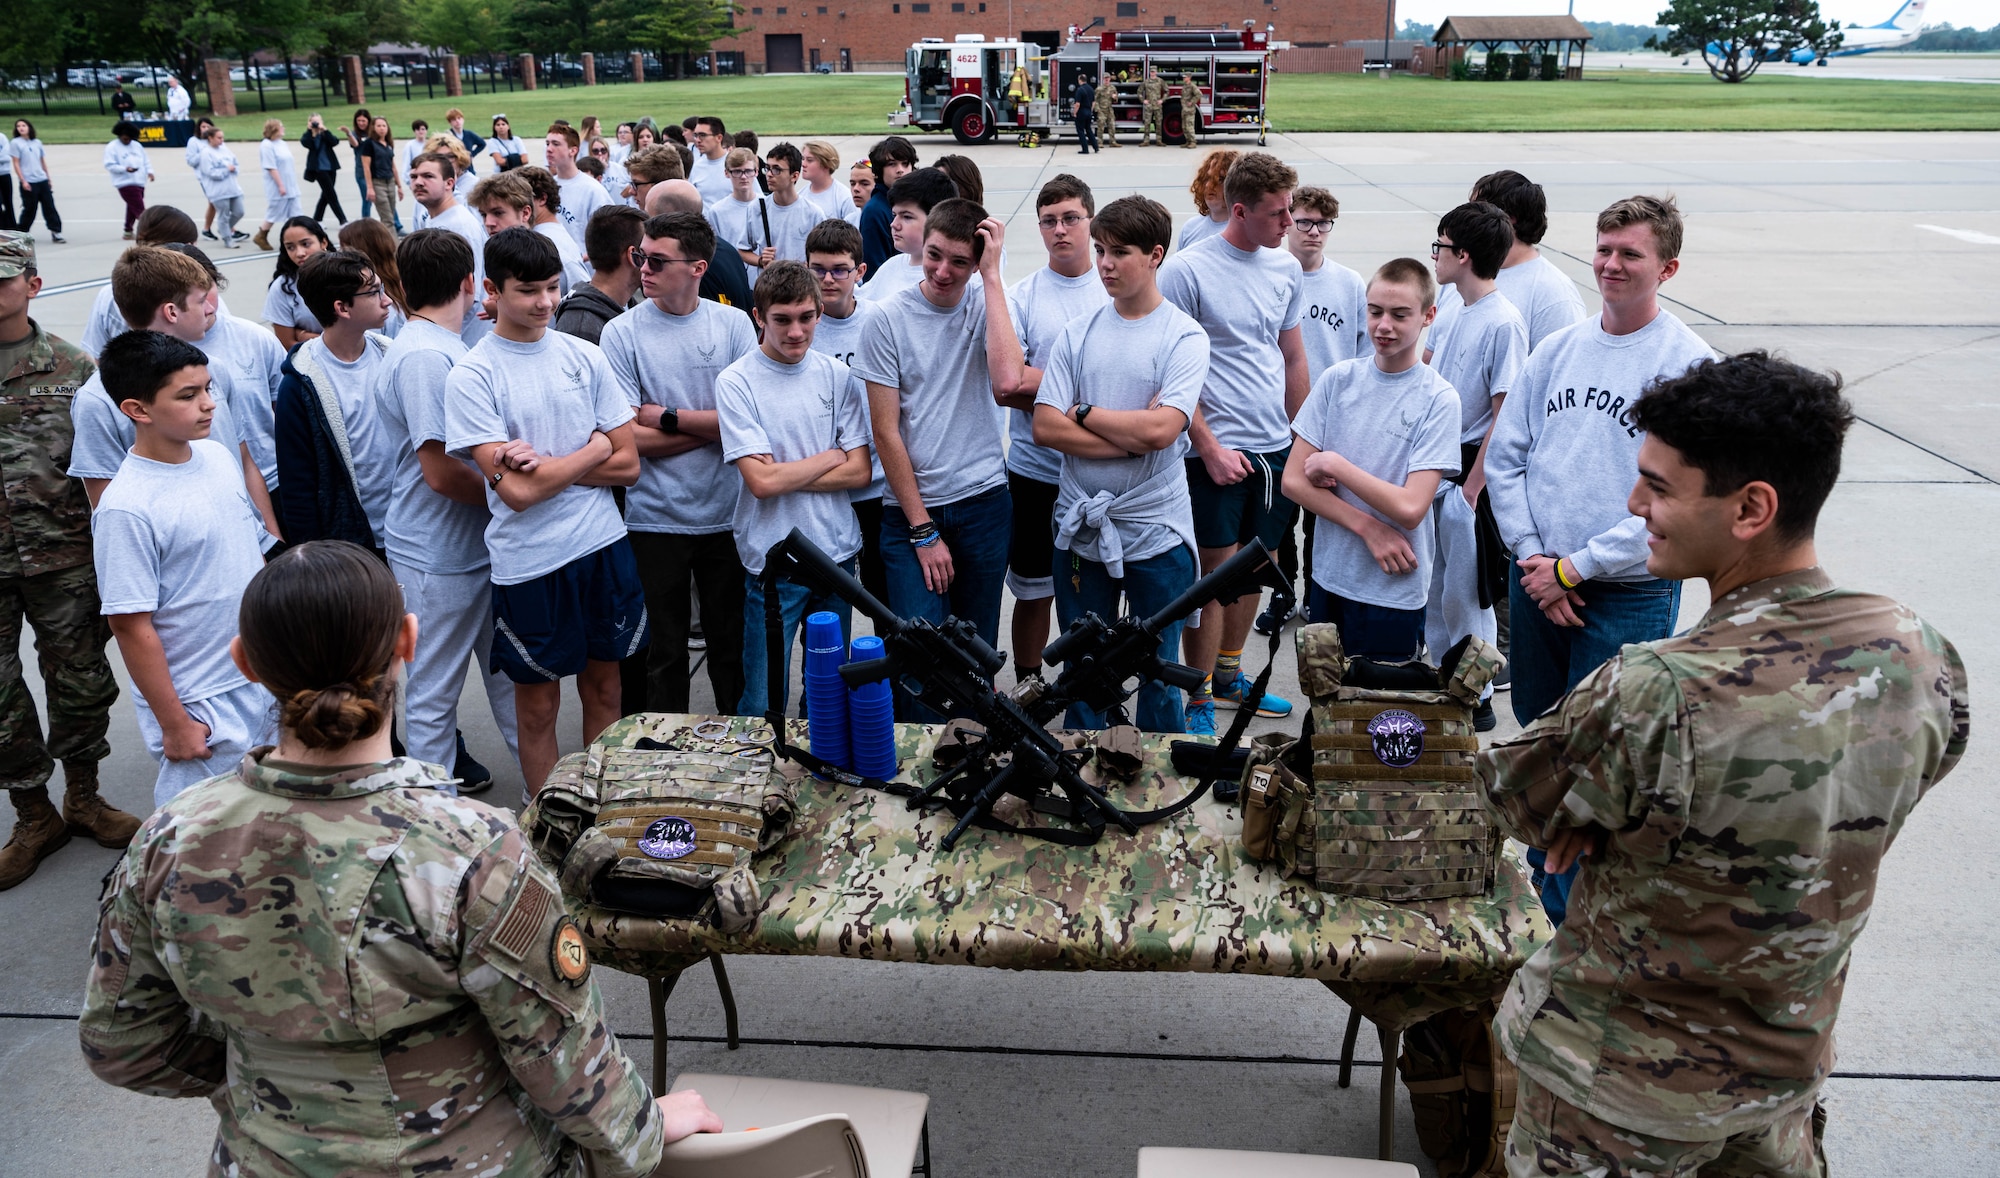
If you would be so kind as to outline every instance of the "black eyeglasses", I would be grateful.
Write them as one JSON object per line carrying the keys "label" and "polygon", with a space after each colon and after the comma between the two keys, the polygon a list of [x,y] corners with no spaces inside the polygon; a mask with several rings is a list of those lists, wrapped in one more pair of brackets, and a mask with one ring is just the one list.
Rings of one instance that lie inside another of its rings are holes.
{"label": "black eyeglasses", "polygon": [[1435,240],[1431,243],[1430,250],[1431,255],[1435,260],[1442,251],[1459,252],[1459,248],[1449,241]]}
{"label": "black eyeglasses", "polygon": [[634,246],[628,253],[634,266],[649,272],[662,272],[675,263],[691,263],[697,259],[680,258],[648,253]]}
{"label": "black eyeglasses", "polygon": [[848,266],[822,267],[815,264],[808,267],[817,279],[831,278],[837,281],[844,281],[858,272],[856,267]]}
{"label": "black eyeglasses", "polygon": [[1323,235],[1329,232],[1334,224],[1333,220],[1294,218],[1294,225],[1303,233],[1309,235]]}

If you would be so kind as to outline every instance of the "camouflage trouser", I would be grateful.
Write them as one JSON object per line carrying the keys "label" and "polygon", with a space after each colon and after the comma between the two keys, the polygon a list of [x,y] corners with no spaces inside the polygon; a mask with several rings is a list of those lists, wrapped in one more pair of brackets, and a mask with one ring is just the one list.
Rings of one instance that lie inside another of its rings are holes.
{"label": "camouflage trouser", "polygon": [[[100,761],[108,755],[108,716],[119,690],[105,652],[111,631],[102,616],[93,565],[87,564],[25,578],[0,579],[0,789],[39,789],[48,783],[56,760]],[[19,658],[23,616],[35,631],[36,650],[49,704],[49,724],[46,742]]]}
{"label": "camouflage trouser", "polygon": [[1507,1142],[1506,1163],[1509,1178],[1572,1175],[1605,1178],[1825,1178],[1826,1168],[1820,1145],[1825,1119],[1818,1105],[1806,1105],[1763,1128],[1715,1141],[1687,1142],[1649,1136],[1599,1120],[1556,1096],[1524,1073],[1519,1076],[1514,1118]]}
{"label": "camouflage trouser", "polygon": [[1163,103],[1145,103],[1143,110],[1142,145],[1157,140],[1164,144],[1162,130],[1162,117]]}

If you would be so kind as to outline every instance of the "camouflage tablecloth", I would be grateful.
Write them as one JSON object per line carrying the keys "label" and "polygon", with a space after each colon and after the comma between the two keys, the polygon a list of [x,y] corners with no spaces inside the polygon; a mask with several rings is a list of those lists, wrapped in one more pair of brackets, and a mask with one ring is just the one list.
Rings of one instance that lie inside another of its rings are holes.
{"label": "camouflage tablecloth", "polygon": [[[789,838],[755,861],[765,903],[751,931],[728,936],[705,924],[616,913],[566,897],[597,962],[651,978],[672,974],[712,953],[806,955],[1015,969],[1225,972],[1319,979],[1383,1029],[1401,1030],[1439,1011],[1495,1000],[1511,975],[1552,933],[1517,856],[1504,855],[1491,896],[1419,903],[1391,903],[1332,896],[1248,859],[1240,850],[1241,811],[1210,799],[1132,836],[1112,827],[1096,845],[1079,848],[974,828],[951,853],[937,848],[953,821],[949,813],[913,813],[901,797],[806,779],[800,786],[798,816]],[[1179,797],[1195,782],[1172,774],[1166,736],[1144,738],[1149,770],[1111,796],[1130,810],[1155,807]],[[622,719],[600,738],[609,745],[669,737],[703,717],[649,714]],[[901,782],[927,782],[936,727],[898,724]],[[736,718],[737,724],[770,737],[762,720]],[[530,806],[522,823],[533,828],[537,812]]]}

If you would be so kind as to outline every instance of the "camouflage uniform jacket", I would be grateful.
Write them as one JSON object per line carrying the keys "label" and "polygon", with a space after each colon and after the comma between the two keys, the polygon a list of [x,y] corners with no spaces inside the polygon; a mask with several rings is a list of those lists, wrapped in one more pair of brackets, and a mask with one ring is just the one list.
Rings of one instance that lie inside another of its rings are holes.
{"label": "camouflage uniform jacket", "polygon": [[32,342],[24,358],[0,377],[0,480],[4,480],[4,496],[0,496],[0,580],[63,570],[92,562],[90,508],[80,480],[66,476],[74,437],[70,411],[76,391],[96,371],[93,362],[81,349],[42,330],[31,320]]}
{"label": "camouflage uniform jacket", "polygon": [[1851,947],[1867,921],[1881,859],[1916,801],[1961,757],[1968,731],[1967,678],[1958,654],[1937,632],[1891,599],[1839,590],[1816,568],[1775,576],[1728,593],[1687,635],[1625,648],[1519,735],[1480,754],[1480,770],[1504,830],[1540,846],[1559,828],[1595,825],[1610,832],[1605,848],[1585,859],[1563,928],[1514,976],[1498,1013],[1499,1039],[1523,1072],[1589,1115],[1638,1132],[1683,1141],[1716,1140],[1764,1126],[1813,1099],[1834,1064],[1833,1032]]}
{"label": "camouflage uniform jacket", "polygon": [[260,748],[239,769],[186,791],[150,818],[108,880],[80,1029],[91,1070],[111,1084],[158,1096],[207,1096],[221,1115],[211,1175],[369,1174],[411,1176],[449,1171],[508,1177],[561,1173],[577,1164],[573,1142],[593,1151],[598,1175],[645,1175],[658,1165],[664,1129],[645,1083],[602,1020],[602,1001],[557,887],[508,812],[439,791],[442,770],[407,758],[310,777],[268,765]]}

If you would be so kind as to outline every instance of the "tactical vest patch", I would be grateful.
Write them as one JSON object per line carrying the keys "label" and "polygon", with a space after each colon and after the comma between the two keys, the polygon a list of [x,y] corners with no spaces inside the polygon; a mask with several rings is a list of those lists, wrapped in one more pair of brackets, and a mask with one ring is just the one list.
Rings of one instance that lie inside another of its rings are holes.
{"label": "tactical vest patch", "polygon": [[1425,727],[1423,721],[1411,712],[1400,709],[1388,709],[1379,713],[1368,722],[1366,730],[1371,739],[1372,752],[1380,762],[1390,767],[1405,768],[1416,764],[1423,754]]}

